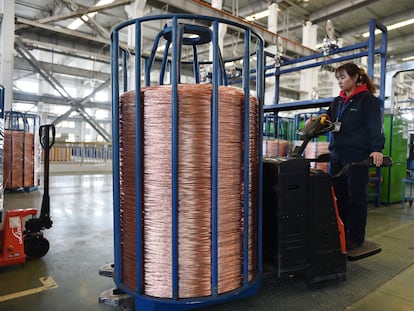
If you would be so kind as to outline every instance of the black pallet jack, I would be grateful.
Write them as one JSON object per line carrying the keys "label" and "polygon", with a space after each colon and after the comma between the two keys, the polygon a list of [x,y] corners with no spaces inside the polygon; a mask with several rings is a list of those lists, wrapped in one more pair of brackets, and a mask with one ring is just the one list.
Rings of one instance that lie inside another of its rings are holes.
{"label": "black pallet jack", "polygon": [[27,256],[37,258],[43,257],[49,251],[49,242],[43,236],[42,230],[51,228],[53,223],[50,217],[50,208],[49,185],[49,152],[55,141],[55,126],[51,124],[40,126],[39,131],[40,143],[44,151],[44,190],[42,200],[42,204],[39,218],[32,218],[27,221],[25,225],[25,252]]}
{"label": "black pallet jack", "polygon": [[[333,177],[321,170],[310,168],[310,162],[329,162],[329,154],[323,154],[314,159],[304,159],[302,154],[310,140],[333,130],[335,126],[322,115],[312,119],[297,133],[303,137],[303,143],[299,146],[286,158],[279,158],[271,157],[263,159],[263,254],[266,265],[274,267],[278,277],[304,274],[308,282],[312,284],[336,278],[346,279],[346,261],[360,259],[378,253],[378,244],[368,244],[357,253],[347,252],[346,245],[344,227],[338,213],[335,194],[333,188]],[[352,163],[352,165],[365,165],[372,166],[372,161],[368,160],[360,163]],[[383,166],[389,166],[393,163],[390,158],[386,157]],[[344,174],[351,164],[339,173]]]}
{"label": "black pallet jack", "polygon": [[[0,267],[17,264],[24,263],[27,257],[32,258],[39,258],[45,256],[49,249],[49,242],[43,235],[43,230],[51,228],[53,223],[50,217],[49,179],[49,152],[54,143],[55,135],[55,129],[54,125],[42,125],[39,129],[40,142],[44,152],[44,191],[42,200],[42,204],[39,217],[36,216],[38,212],[37,208],[6,210],[5,215],[0,227]],[[25,219],[31,216],[31,218],[24,223]]]}

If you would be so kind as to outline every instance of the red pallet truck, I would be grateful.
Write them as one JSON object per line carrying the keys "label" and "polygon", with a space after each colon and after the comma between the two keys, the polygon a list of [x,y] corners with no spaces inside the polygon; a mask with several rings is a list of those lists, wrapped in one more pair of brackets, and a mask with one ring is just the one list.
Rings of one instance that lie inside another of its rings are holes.
{"label": "red pallet truck", "polygon": [[5,210],[3,220],[0,226],[0,267],[5,266],[23,263],[29,258],[39,258],[45,256],[49,249],[49,242],[43,235],[43,230],[48,229],[52,227],[52,221],[50,217],[49,179],[49,152],[54,143],[55,137],[55,129],[54,125],[42,125],[39,129],[40,142],[44,153],[44,191],[42,199],[42,204],[39,217],[36,217],[38,213],[38,209],[34,208],[25,209]]}

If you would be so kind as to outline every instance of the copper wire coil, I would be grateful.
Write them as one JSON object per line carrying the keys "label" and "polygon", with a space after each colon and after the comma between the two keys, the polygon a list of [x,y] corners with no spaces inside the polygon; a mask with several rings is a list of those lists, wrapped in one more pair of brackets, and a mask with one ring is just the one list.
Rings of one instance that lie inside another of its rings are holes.
{"label": "copper wire coil", "polygon": [[120,211],[121,245],[121,250],[122,254],[121,261],[124,282],[129,286],[136,287],[136,275],[135,268],[128,263],[136,261],[136,251],[135,247],[136,243],[135,235],[131,234],[125,234],[135,228],[135,188],[126,186],[135,184],[135,179],[133,175],[126,173],[128,169],[135,171],[135,164],[133,160],[135,158],[134,149],[135,141],[126,141],[126,139],[135,135],[133,129],[127,125],[135,123],[133,110],[135,109],[134,98],[132,104],[125,98],[121,96],[121,101],[125,104],[121,105],[119,113],[120,117],[119,135],[120,155],[119,161],[120,169]]}
{"label": "copper wire coil", "polygon": [[[329,153],[329,142],[309,142],[306,148],[305,147],[305,152],[304,157],[310,159],[314,159],[318,157],[320,155]],[[329,163],[327,162],[311,162],[310,164],[312,168],[314,168],[328,172],[329,167]]]}
{"label": "copper wire coil", "polygon": [[5,190],[17,190],[23,188],[28,188],[39,185],[38,169],[36,165],[39,155],[38,150],[39,150],[35,143],[34,134],[31,132],[16,130],[4,130],[4,141],[3,182]]}
{"label": "copper wire coil", "polygon": [[[145,295],[163,298],[172,298],[172,243],[171,204],[172,200],[171,161],[171,137],[172,133],[171,116],[172,102],[170,85],[141,89],[143,142],[142,147],[143,168],[142,185],[143,200],[142,227],[136,229],[135,189],[135,92],[131,91],[120,97],[120,207],[122,274],[124,284],[136,291],[136,248],[135,232],[140,229],[143,234],[143,282]],[[211,187],[211,134],[212,86],[207,84],[197,85],[179,85],[178,92],[179,121],[178,148],[178,260],[179,298],[211,296],[211,247]],[[243,218],[244,182],[243,164],[244,112],[244,93],[240,89],[221,86],[219,90],[218,173],[218,292],[222,293],[240,288],[242,282],[243,248]],[[248,227],[249,235],[249,281],[257,274],[257,206],[258,136],[258,104],[256,98],[250,97],[249,176],[249,223]]]}
{"label": "copper wire coil", "polygon": [[258,231],[257,225],[258,197],[258,191],[257,184],[258,186],[259,150],[258,129],[260,128],[259,123],[259,117],[258,102],[256,98],[250,96],[250,109],[249,114],[250,116],[249,123],[250,128],[249,145],[249,197],[250,201],[248,215],[249,227],[249,248],[248,252],[249,256],[248,279],[250,282],[258,272],[257,260],[258,246],[256,242]]}
{"label": "copper wire coil", "polygon": [[288,141],[286,140],[270,138],[263,138],[263,155],[267,157],[273,157],[271,156],[281,157],[286,156],[288,153]]}

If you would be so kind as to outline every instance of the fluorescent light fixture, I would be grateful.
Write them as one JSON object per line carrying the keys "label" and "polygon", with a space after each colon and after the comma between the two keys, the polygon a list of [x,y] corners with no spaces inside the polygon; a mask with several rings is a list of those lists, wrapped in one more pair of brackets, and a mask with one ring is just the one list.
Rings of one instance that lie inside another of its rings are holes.
{"label": "fluorescent light fixture", "polygon": [[84,23],[82,19],[78,18],[76,19],[69,25],[68,26],[69,29],[74,30],[78,28]]}
{"label": "fluorescent light fixture", "polygon": [[97,7],[113,3],[115,0],[101,0],[93,7]]}
{"label": "fluorescent light fixture", "polygon": [[414,60],[414,54],[413,56],[409,56],[409,57],[402,58],[402,61],[405,61],[403,62],[407,61]]}
{"label": "fluorescent light fixture", "polygon": [[78,18],[73,21],[69,26],[68,24],[68,28],[72,30],[75,30],[81,26],[84,22],[84,20],[86,21],[90,18],[91,18],[97,14],[97,12],[92,12],[86,15],[83,15],[82,18]]}
{"label": "fluorescent light fixture", "polygon": [[[404,27],[409,25],[414,24],[414,18],[412,18],[410,19],[387,26],[387,31],[389,31]],[[369,32],[367,32],[361,35],[364,37],[368,37],[370,33]],[[376,29],[375,32],[375,34],[378,34],[382,32],[378,29]]]}
{"label": "fluorescent light fixture", "polygon": [[245,19],[249,21],[253,21],[261,19],[269,16],[269,11],[267,8],[266,10],[250,15],[245,18]]}
{"label": "fluorescent light fixture", "polygon": [[407,112],[408,113],[404,113],[403,112],[402,117],[410,121],[413,119],[413,115],[411,113]]}
{"label": "fluorescent light fixture", "polygon": [[[82,18],[78,18],[76,19],[69,25],[68,26],[69,29],[74,30],[80,27],[84,22],[84,20],[86,21],[90,18],[94,17],[97,13],[98,12],[92,12],[85,15],[83,15]],[[97,7],[109,4],[114,2],[116,0],[101,0],[93,7]]]}

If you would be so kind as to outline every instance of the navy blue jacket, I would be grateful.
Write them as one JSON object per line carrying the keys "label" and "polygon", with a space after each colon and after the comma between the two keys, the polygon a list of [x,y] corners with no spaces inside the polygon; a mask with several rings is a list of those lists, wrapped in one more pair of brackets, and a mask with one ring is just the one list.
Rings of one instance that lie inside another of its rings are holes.
{"label": "navy blue jacket", "polygon": [[381,152],[384,147],[385,142],[385,138],[383,130],[383,122],[378,98],[368,91],[365,91],[354,95],[344,106],[343,100],[339,95],[331,104],[327,113],[333,122],[337,121],[341,122],[340,132],[333,132],[332,138],[329,147],[331,153],[331,157],[347,163],[352,162],[361,161],[369,157],[370,153],[376,151]]}

